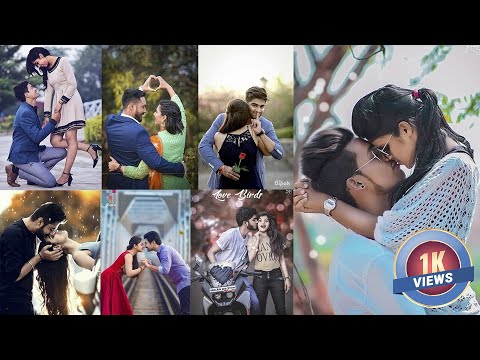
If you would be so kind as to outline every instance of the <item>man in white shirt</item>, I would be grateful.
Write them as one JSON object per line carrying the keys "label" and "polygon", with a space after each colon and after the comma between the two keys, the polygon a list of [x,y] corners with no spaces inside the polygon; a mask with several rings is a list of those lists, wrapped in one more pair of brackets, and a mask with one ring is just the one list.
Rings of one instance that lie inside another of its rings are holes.
{"label": "man in white shirt", "polygon": [[425,311],[422,307],[415,304],[401,294],[393,294],[393,265],[395,254],[385,246],[352,232],[349,236],[336,247],[332,256],[329,270],[328,285],[328,291],[333,303],[335,314],[342,314],[358,315],[367,314],[376,314],[380,315],[397,314],[425,315]]}
{"label": "man in white shirt", "polygon": [[[314,134],[302,150],[301,164],[303,174],[309,178],[313,189],[335,196],[325,207],[326,214],[335,209],[336,198],[360,209],[375,215],[380,215],[389,208],[389,193],[398,182],[406,177],[398,165],[382,155],[381,151],[362,139],[356,138],[350,130],[342,128],[330,128]],[[336,314],[425,314],[425,310],[407,299],[403,294],[393,294],[393,266],[395,254],[389,249],[374,241],[353,233],[338,245],[333,254],[329,269],[328,290]],[[300,190],[295,190],[295,195],[301,194]]]}
{"label": "man in white shirt", "polygon": [[[225,231],[206,253],[210,263],[222,261],[228,261],[233,262],[237,266],[239,265],[247,253],[247,242],[250,231],[257,230],[257,223],[256,210],[252,208],[242,207],[237,210],[236,219],[238,227]],[[261,315],[259,301],[252,284],[247,277],[244,277],[244,282],[246,286],[246,291],[250,292],[251,310],[252,315]],[[222,270],[213,268],[209,271],[214,276],[213,270]]]}

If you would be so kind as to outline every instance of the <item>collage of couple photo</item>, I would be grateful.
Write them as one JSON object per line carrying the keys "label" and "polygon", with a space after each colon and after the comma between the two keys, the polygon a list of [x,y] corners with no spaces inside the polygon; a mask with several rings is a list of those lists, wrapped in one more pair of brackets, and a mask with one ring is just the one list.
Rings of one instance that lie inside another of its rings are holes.
{"label": "collage of couple photo", "polygon": [[480,132],[477,120],[480,113],[480,83],[474,75],[480,56],[466,45],[0,45],[0,315],[480,315],[480,287],[475,280],[480,274],[479,166]]}

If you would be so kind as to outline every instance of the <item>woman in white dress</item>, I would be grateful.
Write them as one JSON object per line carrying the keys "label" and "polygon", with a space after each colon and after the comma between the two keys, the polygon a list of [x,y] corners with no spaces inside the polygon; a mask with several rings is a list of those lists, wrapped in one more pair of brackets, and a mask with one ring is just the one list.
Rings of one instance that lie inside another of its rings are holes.
{"label": "woman in white dress", "polygon": [[77,130],[85,126],[85,118],[82,99],[77,89],[77,82],[71,65],[66,58],[52,55],[47,49],[40,47],[34,47],[29,52],[26,62],[27,72],[31,75],[37,74],[43,76],[43,83],[45,87],[44,116],[46,121],[51,116],[52,108],[54,112],[61,112],[61,118],[55,129],[52,133],[50,139],[52,146],[66,148],[68,151],[63,172],[61,176],[57,181],[57,186],[63,186],[66,182],[70,186],[73,179],[71,171],[78,150],[82,150],[88,152],[91,156],[93,160],[93,167],[95,167],[98,161],[98,155],[97,151],[102,149],[96,144],[79,143],[77,139]]}
{"label": "woman in white dress", "polygon": [[[387,85],[366,95],[355,104],[352,114],[352,128],[357,136],[370,142],[376,157],[413,169],[412,174],[396,186],[390,194],[390,204],[392,208],[379,217],[358,209],[342,201],[337,201],[336,206],[331,215],[337,222],[359,234],[374,240],[396,252],[409,236],[418,231],[428,229],[438,229],[450,232],[466,243],[471,228],[479,187],[479,171],[474,161],[473,151],[468,141],[462,136],[451,129],[438,105],[438,99],[432,90],[424,88],[416,90],[405,89],[392,85]],[[428,314],[480,314],[480,307],[472,287],[468,286],[462,295],[449,305],[426,309]],[[295,183],[294,203],[297,211],[319,212],[324,213],[324,202],[331,196],[306,189],[302,181]],[[359,181],[364,181],[358,168],[352,176],[357,176]]]}

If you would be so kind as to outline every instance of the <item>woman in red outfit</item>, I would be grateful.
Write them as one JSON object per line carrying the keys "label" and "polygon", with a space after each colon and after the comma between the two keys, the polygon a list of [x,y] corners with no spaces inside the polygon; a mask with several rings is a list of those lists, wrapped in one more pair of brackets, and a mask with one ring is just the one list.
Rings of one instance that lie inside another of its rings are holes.
{"label": "woman in red outfit", "polygon": [[135,277],[146,268],[143,265],[139,267],[137,257],[137,252],[143,252],[143,246],[142,239],[137,236],[133,236],[130,240],[126,250],[118,257],[112,265],[101,273],[101,294],[100,298],[101,304],[101,315],[133,315],[129,300],[122,283],[123,267],[125,270],[125,274],[129,277]]}

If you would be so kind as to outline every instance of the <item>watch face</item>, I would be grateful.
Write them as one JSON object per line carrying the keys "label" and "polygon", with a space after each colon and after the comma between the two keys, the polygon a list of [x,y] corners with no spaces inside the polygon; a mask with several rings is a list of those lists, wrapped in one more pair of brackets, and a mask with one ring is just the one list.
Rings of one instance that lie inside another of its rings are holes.
{"label": "watch face", "polygon": [[333,199],[328,199],[326,202],[325,207],[327,207],[331,208],[335,206],[335,203]]}
{"label": "watch face", "polygon": [[334,198],[328,198],[324,203],[324,209],[325,213],[327,216],[331,216],[329,212],[336,208],[336,199]]}

